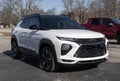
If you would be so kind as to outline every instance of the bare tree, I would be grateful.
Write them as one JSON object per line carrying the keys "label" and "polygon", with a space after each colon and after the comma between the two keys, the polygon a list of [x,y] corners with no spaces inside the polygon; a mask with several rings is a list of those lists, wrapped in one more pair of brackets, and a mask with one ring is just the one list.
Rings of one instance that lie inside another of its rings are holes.
{"label": "bare tree", "polygon": [[[86,19],[86,15],[87,9],[85,5],[85,2],[87,1],[83,0],[62,0],[64,4],[65,10],[63,11],[66,11],[68,16],[72,17],[73,18],[79,22],[84,23]],[[62,13],[63,13],[63,12],[62,11]]]}
{"label": "bare tree", "polygon": [[78,22],[83,23],[85,22],[87,15],[86,16],[87,10],[87,9],[85,5],[85,2],[87,1],[83,0],[76,0],[76,4],[74,10],[75,13],[77,17],[78,21]]}
{"label": "bare tree", "polygon": [[61,13],[67,13],[68,15],[69,16],[73,18],[79,22],[82,23],[86,23],[84,22],[88,19],[86,18],[93,17],[111,17],[120,18],[120,0],[93,0],[88,2],[88,4],[86,4],[86,0],[62,0],[63,3],[65,8],[64,12]]}
{"label": "bare tree", "polygon": [[103,4],[101,0],[95,0],[97,1],[92,1],[90,5],[89,6],[88,13],[89,11],[89,16],[94,17],[99,17],[104,15],[103,8],[104,10],[104,8]]}
{"label": "bare tree", "polygon": [[99,17],[97,16],[102,17],[100,16],[109,17],[114,17],[119,18],[120,10],[120,0],[108,0],[110,1],[106,0],[94,0],[96,1],[92,1],[89,7],[89,13],[90,13],[92,17]]}
{"label": "bare tree", "polygon": [[44,12],[42,9],[41,10],[39,5],[41,0],[3,0],[5,1],[1,1],[0,6],[1,4],[0,8],[1,10],[1,14],[0,14],[2,17],[0,20],[5,21],[9,23],[17,23],[15,22],[19,20],[20,19],[22,19],[20,18],[26,15],[37,13],[44,13]]}
{"label": "bare tree", "polygon": [[51,8],[53,9],[48,9],[46,12],[46,14],[51,15],[55,15],[56,13],[56,8]]}
{"label": "bare tree", "polygon": [[67,12],[72,12],[73,10],[74,4],[74,0],[62,0],[63,4],[64,4],[64,8],[65,8]]}
{"label": "bare tree", "polygon": [[44,11],[43,10],[39,8],[39,4],[36,3],[38,3],[42,0],[24,0],[26,1],[22,0],[15,0],[15,13],[17,13],[19,17],[19,19],[23,16],[35,13],[44,13]]}
{"label": "bare tree", "polygon": [[119,12],[119,7],[120,5],[118,4],[120,0],[109,0],[109,3],[108,0],[102,0],[104,4],[104,11],[106,16],[111,17],[118,17],[118,15],[120,11]]}
{"label": "bare tree", "polygon": [[13,23],[15,19],[15,17],[13,18],[14,13],[13,15],[14,8],[14,4],[13,0],[5,0],[1,2],[1,6],[2,4],[1,9],[1,18],[2,16],[1,20],[3,23],[3,21],[7,23]]}

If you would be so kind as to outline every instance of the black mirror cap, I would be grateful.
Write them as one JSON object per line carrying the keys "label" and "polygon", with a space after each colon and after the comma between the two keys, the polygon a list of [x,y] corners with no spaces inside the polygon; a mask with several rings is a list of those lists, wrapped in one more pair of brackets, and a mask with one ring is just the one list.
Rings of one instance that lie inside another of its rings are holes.
{"label": "black mirror cap", "polygon": [[38,30],[40,28],[36,25],[31,25],[29,28],[32,30]]}

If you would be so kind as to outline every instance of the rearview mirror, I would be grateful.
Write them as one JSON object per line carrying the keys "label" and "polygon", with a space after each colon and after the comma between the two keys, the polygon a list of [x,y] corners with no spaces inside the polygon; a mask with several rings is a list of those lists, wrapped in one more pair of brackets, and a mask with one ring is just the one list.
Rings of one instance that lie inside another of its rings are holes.
{"label": "rearview mirror", "polygon": [[31,25],[30,28],[32,30],[38,30],[40,28],[36,25]]}

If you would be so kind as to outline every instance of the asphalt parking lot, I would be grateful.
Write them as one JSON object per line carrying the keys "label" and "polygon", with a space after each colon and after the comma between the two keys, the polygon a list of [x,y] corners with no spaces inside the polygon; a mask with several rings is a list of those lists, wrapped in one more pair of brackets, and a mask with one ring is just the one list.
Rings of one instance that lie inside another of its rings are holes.
{"label": "asphalt parking lot", "polygon": [[110,49],[110,57],[108,61],[104,63],[100,64],[98,68],[86,67],[67,68],[65,69],[61,68],[60,71],[56,72],[47,72],[43,71],[38,68],[37,67],[37,60],[35,58],[28,56],[25,57],[20,60],[13,60],[11,57],[12,54],[10,50],[10,37],[6,36],[0,36],[0,81],[120,81],[120,45],[116,44],[114,40],[110,42],[109,51]]}

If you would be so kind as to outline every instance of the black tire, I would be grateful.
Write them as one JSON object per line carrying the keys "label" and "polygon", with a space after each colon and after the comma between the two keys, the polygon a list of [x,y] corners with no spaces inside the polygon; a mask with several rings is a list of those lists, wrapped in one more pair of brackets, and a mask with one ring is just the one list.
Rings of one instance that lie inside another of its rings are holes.
{"label": "black tire", "polygon": [[12,58],[15,59],[20,59],[21,57],[20,51],[19,51],[17,42],[16,41],[12,41],[12,47],[11,45],[12,49]]}
{"label": "black tire", "polygon": [[117,37],[117,43],[120,44],[120,33]]}
{"label": "black tire", "polygon": [[48,46],[47,46],[43,48],[40,53],[40,57],[39,68],[43,69],[45,71],[49,72],[53,72],[57,70],[57,68],[58,70],[57,63],[54,56],[52,55],[55,55],[52,49]]}

